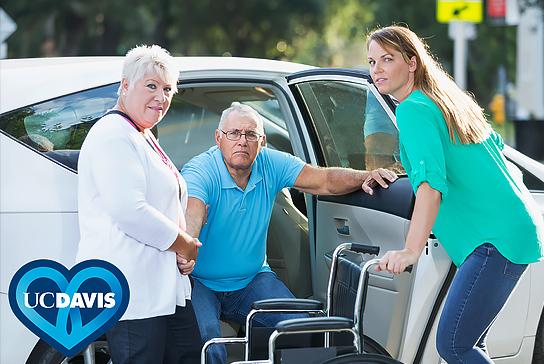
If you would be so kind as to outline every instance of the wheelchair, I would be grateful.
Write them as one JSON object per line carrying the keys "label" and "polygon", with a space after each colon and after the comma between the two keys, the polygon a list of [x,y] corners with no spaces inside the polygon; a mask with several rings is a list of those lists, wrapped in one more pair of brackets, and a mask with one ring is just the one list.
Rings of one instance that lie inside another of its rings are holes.
{"label": "wheelchair", "polygon": [[[280,362],[285,363],[368,363],[399,364],[400,362],[390,357],[389,353],[377,343],[363,334],[363,316],[369,277],[368,270],[379,263],[379,259],[372,259],[365,263],[363,267],[345,258],[343,253],[347,250],[360,254],[378,255],[380,248],[376,246],[354,243],[344,243],[337,247],[332,256],[327,292],[326,307],[320,301],[308,299],[276,299],[253,302],[252,310],[246,319],[245,336],[240,338],[216,338],[209,341],[203,346],[201,354],[201,363],[205,364],[207,350],[211,345],[222,344],[244,344],[244,360],[232,364],[272,364]],[[273,330],[266,345],[267,351],[265,358],[256,356],[252,347],[256,346],[252,337],[252,317],[263,312],[288,313],[312,313],[313,317],[281,321]],[[277,355],[277,341],[280,336],[288,338],[296,334],[319,334],[323,339],[319,346],[296,348],[282,348]],[[352,287],[357,287],[355,293]]]}

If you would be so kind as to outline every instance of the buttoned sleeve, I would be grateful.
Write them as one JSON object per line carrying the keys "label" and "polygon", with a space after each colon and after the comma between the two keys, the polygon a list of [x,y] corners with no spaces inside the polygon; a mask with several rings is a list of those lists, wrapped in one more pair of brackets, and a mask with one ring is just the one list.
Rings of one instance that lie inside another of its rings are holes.
{"label": "buttoned sleeve", "polygon": [[426,104],[412,100],[409,98],[400,104],[396,109],[397,123],[399,130],[399,137],[403,150],[402,157],[406,160],[402,162],[410,167],[407,170],[409,178],[415,192],[421,183],[426,182],[434,189],[440,192],[444,198],[448,193],[445,156],[443,145],[443,140],[444,136],[439,123],[445,123],[439,109],[433,110],[431,106],[436,106]]}
{"label": "buttoned sleeve", "polygon": [[491,138],[494,142],[497,145],[498,149],[502,151],[504,148],[504,142],[500,134],[493,130],[491,126],[491,125],[488,124],[488,128],[490,135]]}

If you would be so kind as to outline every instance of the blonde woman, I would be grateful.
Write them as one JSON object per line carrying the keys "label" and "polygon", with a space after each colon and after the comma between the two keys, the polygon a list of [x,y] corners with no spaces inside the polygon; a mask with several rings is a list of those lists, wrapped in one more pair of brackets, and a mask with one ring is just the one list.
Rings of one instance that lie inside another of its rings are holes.
{"label": "blonde woman", "polygon": [[[125,314],[106,334],[113,364],[134,363],[144,364],[167,363],[199,363],[201,340],[191,300],[191,283],[188,275],[192,270],[201,244],[186,233],[185,212],[187,204],[187,187],[183,178],[162,149],[149,129],[160,122],[168,110],[176,88],[179,72],[171,55],[159,46],[140,46],[128,51],[124,63],[117,105],[92,127],[82,146],[79,158],[79,202],[80,240],[77,260],[100,259],[111,262],[121,270],[127,279],[130,291],[130,300]],[[177,254],[187,265],[183,276],[177,268]]]}
{"label": "blonde woman", "polygon": [[417,262],[432,230],[459,269],[450,290],[440,321],[437,334],[437,350],[448,363],[492,363],[486,348],[486,339],[489,329],[512,292],[528,264],[542,260],[543,254],[543,221],[539,210],[523,184],[512,175],[501,152],[503,140],[489,126],[480,108],[472,98],[461,90],[428,53],[425,43],[406,27],[393,26],[374,30],[367,38],[368,59],[372,78],[381,93],[393,95],[400,103],[396,111],[402,162],[417,196],[411,224],[403,250],[386,252],[377,269],[397,274],[402,272],[406,266]]}

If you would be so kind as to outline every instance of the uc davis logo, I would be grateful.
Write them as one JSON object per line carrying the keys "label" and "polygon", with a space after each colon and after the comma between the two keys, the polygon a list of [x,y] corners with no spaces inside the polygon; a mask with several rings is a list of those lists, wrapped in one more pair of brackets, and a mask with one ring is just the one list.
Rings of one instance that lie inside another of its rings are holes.
{"label": "uc davis logo", "polygon": [[11,280],[8,293],[9,304],[16,317],[31,331],[65,356],[70,357],[75,355],[114,325],[125,312],[129,301],[129,287],[126,279],[120,270],[110,263],[102,260],[89,260],[81,262],[69,270],[60,263],[50,260],[36,260],[28,263],[19,269]]}

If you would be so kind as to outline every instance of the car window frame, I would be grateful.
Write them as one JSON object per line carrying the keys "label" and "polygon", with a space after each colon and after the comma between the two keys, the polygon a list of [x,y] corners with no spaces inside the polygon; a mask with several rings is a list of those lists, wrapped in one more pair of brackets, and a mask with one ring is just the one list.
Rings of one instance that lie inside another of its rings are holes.
{"label": "car window frame", "polygon": [[365,86],[377,99],[398,132],[395,113],[396,103],[392,98],[387,95],[380,94],[368,73],[362,70],[358,70],[335,68],[322,68],[318,69],[301,71],[288,76],[287,79],[289,88],[293,96],[302,115],[302,119],[309,134],[311,143],[313,147],[313,152],[316,156],[317,164],[322,167],[328,167],[321,149],[319,138],[314,128],[312,118],[305,106],[305,100],[303,96],[297,88],[297,85],[305,82],[320,81],[331,81],[349,83]]}

